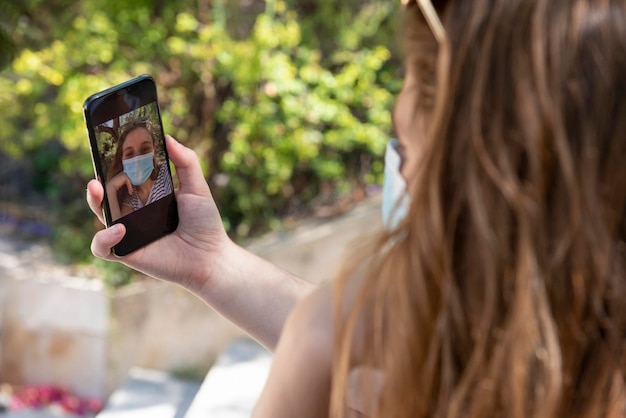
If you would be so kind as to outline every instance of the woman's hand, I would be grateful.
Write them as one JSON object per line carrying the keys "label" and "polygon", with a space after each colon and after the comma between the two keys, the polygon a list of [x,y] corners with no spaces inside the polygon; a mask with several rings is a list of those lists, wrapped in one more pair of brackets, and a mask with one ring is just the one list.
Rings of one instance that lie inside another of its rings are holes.
{"label": "woman's hand", "polygon": [[122,187],[126,186],[129,195],[132,195],[133,191],[133,187],[129,177],[123,170],[115,176],[106,183],[107,191],[107,195],[117,194]]}
{"label": "woman's hand", "polygon": [[[121,204],[118,200],[119,190],[125,186],[126,186],[129,195],[132,195],[133,191],[132,183],[126,173],[122,171],[115,176],[106,183],[107,193],[109,201],[109,205],[111,212],[111,216],[114,221],[122,217],[123,216]],[[88,187],[88,193],[89,191],[89,185]]]}
{"label": "woman's hand", "polygon": [[[111,248],[120,242],[125,232],[125,225],[117,224],[108,229],[98,232],[94,237],[91,248],[94,255],[103,259],[119,261],[137,270],[158,278],[179,283],[193,291],[197,291],[199,286],[204,284],[201,278],[206,275],[211,267],[212,254],[220,252],[223,246],[230,243],[222,224],[221,219],[201,170],[199,162],[195,153],[168,136],[166,140],[170,157],[176,168],[180,186],[176,193],[180,222],[176,231],[152,244],[138,250],[120,260],[111,254]],[[97,180],[91,180],[87,187],[87,200],[90,207],[103,223],[101,208],[103,196],[102,186]],[[117,191],[126,186],[132,194],[132,185],[127,175],[122,172],[109,181],[106,186],[108,196],[117,195]]]}
{"label": "woman's hand", "polygon": [[[221,314],[232,321],[270,350],[275,347],[285,319],[293,306],[315,286],[290,274],[234,244],[227,236],[219,213],[203,174],[196,154],[167,135],[166,144],[169,155],[175,167],[180,185],[176,192],[179,220],[176,231],[122,258],[112,255],[111,248],[120,242],[126,232],[124,224],[116,224],[95,234],[91,246],[92,254],[103,259],[117,261],[153,277],[177,283],[194,293]],[[104,191],[99,181],[91,180],[87,187],[87,200],[91,209],[104,224],[101,210]]]}

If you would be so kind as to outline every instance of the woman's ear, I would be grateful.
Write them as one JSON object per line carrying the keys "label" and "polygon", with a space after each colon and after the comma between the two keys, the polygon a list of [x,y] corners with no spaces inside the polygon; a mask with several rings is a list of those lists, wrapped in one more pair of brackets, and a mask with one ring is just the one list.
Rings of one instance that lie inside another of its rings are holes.
{"label": "woman's ear", "polygon": [[418,98],[420,88],[414,67],[407,66],[401,90],[396,100],[392,115],[395,133],[402,142],[411,135],[413,121],[415,117]]}

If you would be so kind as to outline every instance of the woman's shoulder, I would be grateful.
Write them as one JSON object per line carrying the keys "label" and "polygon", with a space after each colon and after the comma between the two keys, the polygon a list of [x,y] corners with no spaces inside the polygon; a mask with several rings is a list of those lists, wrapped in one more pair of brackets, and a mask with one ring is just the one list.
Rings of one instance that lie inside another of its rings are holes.
{"label": "woman's shoulder", "polygon": [[296,305],[287,320],[287,326],[294,329],[294,332],[301,334],[305,338],[314,340],[318,343],[332,343],[333,317],[334,302],[333,293],[333,287],[331,283],[325,283],[320,286]]}
{"label": "woman's shoulder", "polygon": [[[346,320],[364,283],[364,271],[357,271],[354,275],[346,279],[341,287],[335,283],[327,283],[322,285],[297,305],[292,312],[286,326],[293,349],[299,349],[306,352],[306,359],[310,363],[309,367],[329,370],[332,366],[335,346],[335,331],[338,321],[342,322]],[[351,357],[355,364],[347,374],[346,407],[356,416],[368,416],[373,413],[373,409],[384,382],[384,373],[380,370],[368,366],[362,363],[361,355],[364,343],[363,318],[359,317],[356,322],[353,344],[351,348]],[[338,298],[342,299],[337,303]]]}
{"label": "woman's shoulder", "polygon": [[[286,325],[297,337],[308,340],[319,349],[333,348],[334,331],[336,327],[336,320],[345,320],[345,314],[349,312],[360,287],[363,283],[359,274],[346,280],[344,286],[338,287],[336,282],[327,282],[322,284],[297,305],[290,314]],[[360,326],[357,326],[357,333],[355,337],[360,339]]]}
{"label": "woman's shoulder", "polygon": [[171,178],[169,174],[168,165],[164,162],[159,166],[158,171],[157,177],[153,185],[153,190],[151,200],[152,201],[159,199],[169,194],[173,191],[173,186]]}

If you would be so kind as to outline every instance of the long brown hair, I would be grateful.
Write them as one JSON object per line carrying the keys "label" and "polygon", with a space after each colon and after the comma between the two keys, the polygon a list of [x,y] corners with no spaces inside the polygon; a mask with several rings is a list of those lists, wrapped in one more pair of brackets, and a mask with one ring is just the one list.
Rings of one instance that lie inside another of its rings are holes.
{"label": "long brown hair", "polygon": [[[360,255],[354,264],[368,267],[355,300],[348,306],[339,302],[336,311],[337,337],[330,416],[343,417],[349,369],[362,364],[384,371],[385,379],[376,408],[376,417],[626,417],[626,268],[626,4],[620,0],[456,0],[440,10],[449,39],[449,70],[438,75],[433,107],[422,106],[419,91],[415,96],[415,118],[429,116],[428,131],[409,131],[410,140],[422,142],[419,168],[410,180],[411,205],[408,216],[395,232],[384,234],[373,251]],[[426,42],[422,37],[424,22],[416,6],[405,9],[409,24],[406,63],[414,66]],[[347,284],[354,282],[354,268],[348,267],[338,281],[336,301],[342,301]]]}

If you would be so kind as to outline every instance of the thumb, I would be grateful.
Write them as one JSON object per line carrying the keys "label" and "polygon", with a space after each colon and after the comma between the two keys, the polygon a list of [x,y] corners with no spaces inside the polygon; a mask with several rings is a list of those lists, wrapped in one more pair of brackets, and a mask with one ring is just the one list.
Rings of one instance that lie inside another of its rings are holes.
{"label": "thumb", "polygon": [[184,146],[170,136],[166,134],[166,145],[171,160],[175,167],[179,182],[181,192],[203,195],[210,195],[209,189],[203,174],[197,154],[192,150]]}
{"label": "thumb", "polygon": [[104,259],[110,258],[111,254],[111,248],[120,242],[125,235],[126,229],[124,225],[120,223],[118,223],[96,233],[91,244],[91,250],[94,256]]}

